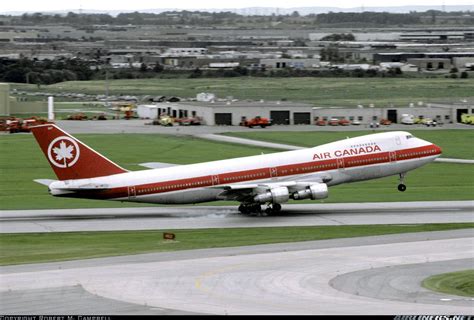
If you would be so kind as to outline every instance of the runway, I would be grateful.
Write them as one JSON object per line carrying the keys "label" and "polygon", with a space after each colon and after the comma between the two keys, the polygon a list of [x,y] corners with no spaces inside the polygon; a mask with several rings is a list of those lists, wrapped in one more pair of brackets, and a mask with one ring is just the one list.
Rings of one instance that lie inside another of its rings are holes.
{"label": "runway", "polygon": [[159,230],[215,228],[254,227],[304,226],[379,224],[457,223],[462,222],[474,222],[474,201],[434,201],[428,202],[386,203],[382,202],[376,203],[314,204],[299,204],[283,205],[283,210],[279,215],[263,217],[238,215],[237,206],[203,206],[120,208],[96,209],[20,210],[0,211],[0,233],[40,232],[95,231],[130,230]]}
{"label": "runway", "polygon": [[0,267],[0,314],[188,314],[192,313],[217,314],[381,314],[395,315],[444,314],[469,315],[474,311],[474,299],[436,293],[420,287],[419,280],[435,273],[473,268],[473,229],[460,230],[442,231],[280,244],[161,253],[44,264]]}

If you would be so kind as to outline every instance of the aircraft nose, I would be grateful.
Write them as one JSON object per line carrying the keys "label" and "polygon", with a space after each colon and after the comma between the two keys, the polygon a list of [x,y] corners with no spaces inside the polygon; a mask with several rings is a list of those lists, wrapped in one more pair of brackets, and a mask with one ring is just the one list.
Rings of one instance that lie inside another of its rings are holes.
{"label": "aircraft nose", "polygon": [[436,154],[440,155],[442,154],[442,150],[441,147],[437,146],[439,145],[433,144],[435,148],[436,152]]}

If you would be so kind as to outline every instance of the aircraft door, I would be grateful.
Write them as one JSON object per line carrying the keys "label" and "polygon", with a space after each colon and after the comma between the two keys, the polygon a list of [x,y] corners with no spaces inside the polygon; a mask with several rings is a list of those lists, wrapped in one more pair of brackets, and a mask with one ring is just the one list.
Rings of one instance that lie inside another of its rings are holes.
{"label": "aircraft door", "polygon": [[213,185],[217,185],[221,184],[219,182],[219,176],[217,175],[213,175],[212,178],[212,185],[215,186]]}
{"label": "aircraft door", "polygon": [[273,167],[271,168],[270,169],[270,177],[272,178],[276,178],[278,174],[277,168]]}
{"label": "aircraft door", "polygon": [[136,197],[136,187],[134,186],[128,186],[128,195],[129,199],[135,199]]}
{"label": "aircraft door", "polygon": [[390,160],[391,163],[396,162],[397,158],[396,157],[396,152],[392,151],[393,152],[389,152],[389,156]]}
{"label": "aircraft door", "polygon": [[401,140],[400,136],[397,135],[395,138],[396,145],[401,145]]}
{"label": "aircraft door", "polygon": [[344,159],[342,158],[338,158],[337,161],[337,168],[340,169],[344,169],[345,163],[344,164]]}

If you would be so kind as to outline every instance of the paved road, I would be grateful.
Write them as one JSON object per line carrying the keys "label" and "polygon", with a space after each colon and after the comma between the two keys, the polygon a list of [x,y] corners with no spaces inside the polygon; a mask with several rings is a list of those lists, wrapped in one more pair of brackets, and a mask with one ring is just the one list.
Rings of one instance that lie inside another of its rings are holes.
{"label": "paved road", "polygon": [[[473,240],[472,229],[318,241],[160,253],[55,263],[0,267],[0,314],[81,314],[135,314],[139,313],[172,314],[199,313],[224,314],[473,314],[473,300],[449,295],[429,292],[430,301],[426,300],[427,290],[420,287],[419,280],[442,270],[472,268]],[[359,280],[362,274],[387,275],[370,284],[370,288]],[[386,281],[396,279],[395,284]]]}
{"label": "paved road", "polygon": [[216,228],[251,227],[304,226],[329,225],[384,224],[401,224],[474,222],[474,201],[440,201],[438,202],[377,203],[317,204],[299,204],[283,205],[283,211],[277,216],[270,216],[264,217],[238,215],[237,206],[204,206],[121,208],[89,209],[22,210],[0,211],[0,233],[39,232],[129,230]]}

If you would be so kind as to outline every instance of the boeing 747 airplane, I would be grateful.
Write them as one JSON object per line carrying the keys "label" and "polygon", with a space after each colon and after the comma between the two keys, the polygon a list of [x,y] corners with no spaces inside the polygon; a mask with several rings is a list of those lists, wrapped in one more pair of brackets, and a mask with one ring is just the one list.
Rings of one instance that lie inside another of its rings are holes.
{"label": "boeing 747 airplane", "polygon": [[31,128],[35,137],[59,180],[40,179],[35,181],[48,186],[50,194],[54,196],[164,204],[188,204],[222,200],[232,200],[240,202],[239,211],[246,214],[261,212],[264,204],[266,213],[275,213],[281,211],[281,205],[292,199],[296,200],[309,199],[315,200],[328,198],[328,187],[340,184],[379,178],[394,175],[399,175],[398,191],[405,191],[404,177],[407,172],[431,162],[441,154],[441,148],[434,144],[415,137],[410,133],[401,131],[378,133],[342,140],[306,149],[186,165],[177,165],[158,163],[146,163],[141,165],[152,169],[137,171],[129,171],[116,164],[62,130],[54,124],[46,124]]}

